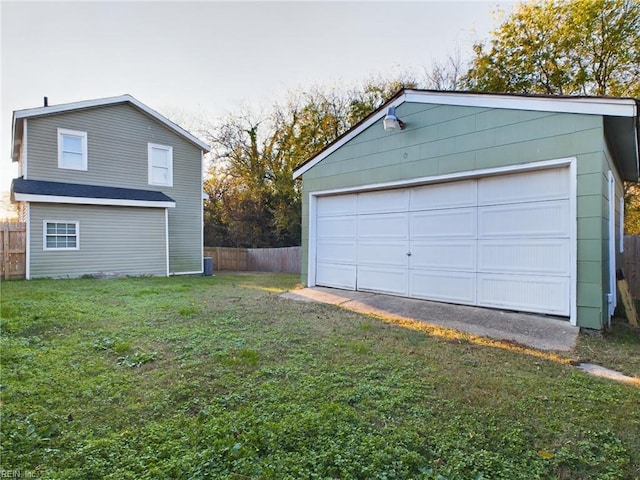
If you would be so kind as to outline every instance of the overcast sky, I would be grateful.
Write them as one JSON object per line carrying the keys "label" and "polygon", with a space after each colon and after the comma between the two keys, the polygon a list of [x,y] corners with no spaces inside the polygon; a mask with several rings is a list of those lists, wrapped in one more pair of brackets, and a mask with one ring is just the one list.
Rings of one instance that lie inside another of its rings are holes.
{"label": "overcast sky", "polygon": [[464,56],[470,56],[472,43],[487,37],[496,26],[494,12],[499,8],[508,9],[515,3],[507,1],[326,2],[219,2],[211,1],[189,2],[38,2],[2,0],[0,4],[1,102],[0,190],[7,191],[18,170],[10,161],[11,119],[13,110],[42,106],[43,97],[48,96],[50,105],[119,95],[128,93],[157,111],[195,113],[216,118],[243,106],[260,110],[283,98],[287,91],[317,85],[357,84],[373,75],[392,76],[401,71],[413,70],[419,73],[435,59],[441,61],[457,50]]}

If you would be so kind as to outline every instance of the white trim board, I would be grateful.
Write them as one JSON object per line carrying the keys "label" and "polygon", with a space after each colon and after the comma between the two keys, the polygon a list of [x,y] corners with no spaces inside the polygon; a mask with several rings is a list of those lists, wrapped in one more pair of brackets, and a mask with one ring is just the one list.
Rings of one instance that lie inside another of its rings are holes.
{"label": "white trim board", "polygon": [[308,194],[308,230],[307,273],[306,286],[311,287],[315,286],[317,246],[316,232],[317,202],[319,197],[341,194],[363,192],[396,188],[406,188],[421,185],[440,183],[476,178],[562,167],[570,168],[569,203],[571,220],[570,231],[570,253],[571,257],[570,294],[570,309],[569,320],[571,325],[577,325],[577,157],[569,157],[552,160],[472,171],[407,180],[366,185],[360,186],[310,192]]}
{"label": "white trim board", "polygon": [[30,279],[30,267],[31,245],[31,224],[30,203],[26,201],[25,209],[26,207],[26,242],[25,263],[26,261],[25,270],[25,279],[28,280]]}
{"label": "white trim board", "polygon": [[170,246],[169,233],[169,213],[168,208],[165,208],[165,239],[166,261],[166,276],[168,277],[170,274],[170,254],[169,250]]}
{"label": "white trim board", "polygon": [[623,98],[585,97],[560,97],[482,94],[443,92],[433,92],[406,90],[404,101],[415,103],[439,104],[520,110],[599,115],[633,117],[637,115],[637,108],[635,100]]}
{"label": "white trim board", "polygon": [[569,166],[572,162],[577,160],[576,157],[563,158],[529,163],[475,170],[458,172],[450,174],[413,178],[411,179],[388,182],[384,182],[362,186],[348,187],[311,192],[310,195],[324,196],[344,193],[363,192],[369,190],[377,190],[408,187],[436,183],[448,182],[471,178],[478,178],[486,176],[493,176],[505,173],[513,173],[552,168],[564,166]]}
{"label": "white trim board", "polygon": [[41,195],[18,193],[14,193],[15,200],[20,201],[44,203],[78,204],[89,205],[123,206],[136,207],[174,208],[177,204],[174,202],[115,199],[94,198],[86,197],[70,197],[47,195]]}

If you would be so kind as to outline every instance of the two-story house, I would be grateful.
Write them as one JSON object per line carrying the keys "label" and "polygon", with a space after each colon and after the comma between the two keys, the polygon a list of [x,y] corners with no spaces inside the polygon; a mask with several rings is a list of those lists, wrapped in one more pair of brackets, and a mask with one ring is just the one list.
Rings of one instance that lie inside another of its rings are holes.
{"label": "two-story house", "polygon": [[203,273],[203,240],[202,171],[203,157],[209,146],[160,114],[129,95],[14,111],[12,157],[19,165],[19,177],[12,182],[12,200],[19,203],[21,220],[27,224],[26,277],[74,277],[100,274],[161,276]]}

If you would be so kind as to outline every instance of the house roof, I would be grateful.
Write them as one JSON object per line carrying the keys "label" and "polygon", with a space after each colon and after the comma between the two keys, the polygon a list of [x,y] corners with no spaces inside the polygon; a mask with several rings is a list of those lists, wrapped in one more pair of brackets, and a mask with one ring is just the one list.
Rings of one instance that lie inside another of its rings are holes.
{"label": "house roof", "polygon": [[516,94],[506,94],[402,89],[387,102],[320,151],[297,167],[293,175],[295,179],[300,176],[362,132],[385,117],[388,107],[397,107],[406,102],[415,103],[464,106],[503,109],[598,115],[604,116],[604,129],[625,180],[637,181],[640,171],[640,123],[639,118],[640,100],[631,98]]}
{"label": "house roof", "polygon": [[25,119],[33,118],[61,113],[126,103],[132,106],[162,124],[202,150],[206,152],[210,151],[210,146],[167,118],[130,95],[126,94],[119,96],[90,100],[14,111],[12,128],[13,136],[12,157],[13,161],[18,161],[20,148],[21,144],[23,127]]}
{"label": "house roof", "polygon": [[21,201],[103,205],[128,206],[159,207],[163,208],[175,207],[175,201],[164,193],[157,191],[113,187],[33,180],[27,180],[21,177],[12,180],[11,193],[12,200]]}

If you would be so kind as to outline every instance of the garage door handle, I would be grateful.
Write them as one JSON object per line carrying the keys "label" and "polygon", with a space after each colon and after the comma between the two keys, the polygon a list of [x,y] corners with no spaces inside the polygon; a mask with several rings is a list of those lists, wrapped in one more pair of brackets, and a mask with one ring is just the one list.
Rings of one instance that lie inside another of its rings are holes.
{"label": "garage door handle", "polygon": [[410,252],[409,252],[405,255],[410,256],[413,254]]}

